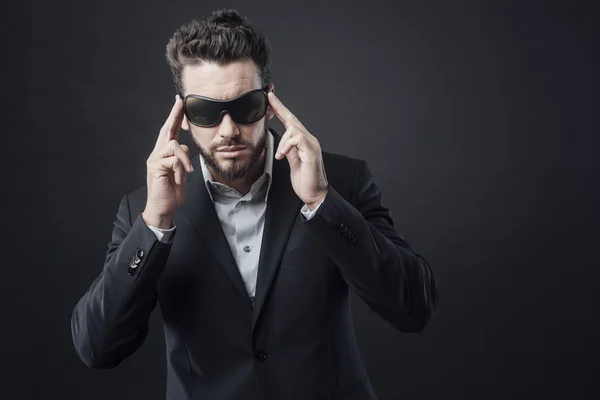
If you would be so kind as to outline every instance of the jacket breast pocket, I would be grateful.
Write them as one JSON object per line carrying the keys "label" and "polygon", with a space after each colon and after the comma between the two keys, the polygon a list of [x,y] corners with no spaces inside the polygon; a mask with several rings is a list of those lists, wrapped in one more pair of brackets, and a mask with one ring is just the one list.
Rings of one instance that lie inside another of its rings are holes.
{"label": "jacket breast pocket", "polygon": [[369,378],[365,377],[360,380],[344,390],[340,393],[336,394],[331,397],[331,400],[377,400],[377,397],[374,391]]}
{"label": "jacket breast pocket", "polygon": [[287,251],[283,254],[280,265],[281,270],[300,264],[320,258],[326,257],[326,255],[323,251],[316,247],[311,245],[302,245],[304,246],[297,247]]}

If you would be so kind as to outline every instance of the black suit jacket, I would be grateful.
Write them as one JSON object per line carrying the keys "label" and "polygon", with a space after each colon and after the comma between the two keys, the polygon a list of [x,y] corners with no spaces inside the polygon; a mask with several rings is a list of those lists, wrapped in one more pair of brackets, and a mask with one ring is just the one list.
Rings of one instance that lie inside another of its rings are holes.
{"label": "black suit jacket", "polygon": [[[437,289],[432,271],[424,258],[416,254],[395,228],[390,212],[381,204],[381,193],[365,162],[345,156],[323,152],[323,160],[330,186],[328,194],[315,216],[307,221],[299,211],[303,205],[291,186],[288,160],[274,160],[272,185],[269,193],[254,304],[248,296],[204,183],[198,157],[194,158],[195,172],[187,176],[187,200],[175,216],[176,232],[171,244],[160,243],[140,217],[147,201],[146,187],[122,197],[102,271],[74,308],[71,324],[76,351],[85,364],[92,368],[113,368],[140,347],[147,334],[149,317],[159,300],[164,323],[167,367],[167,399],[300,399],[342,399],[371,400],[376,398],[359,354],[352,320],[349,290],[356,292],[374,312],[401,331],[414,332],[422,330],[432,317],[437,300]],[[272,130],[276,148],[281,136]]]}

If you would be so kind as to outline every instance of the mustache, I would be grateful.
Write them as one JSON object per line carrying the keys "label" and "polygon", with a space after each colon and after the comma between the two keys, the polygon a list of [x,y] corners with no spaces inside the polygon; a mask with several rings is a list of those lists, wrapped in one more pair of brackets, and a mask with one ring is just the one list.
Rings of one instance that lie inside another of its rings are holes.
{"label": "mustache", "polygon": [[252,149],[253,148],[252,143],[249,142],[241,138],[238,137],[230,139],[227,139],[218,144],[214,145],[211,146],[211,150],[214,151],[218,148],[223,147],[240,146],[244,146],[248,147]]}

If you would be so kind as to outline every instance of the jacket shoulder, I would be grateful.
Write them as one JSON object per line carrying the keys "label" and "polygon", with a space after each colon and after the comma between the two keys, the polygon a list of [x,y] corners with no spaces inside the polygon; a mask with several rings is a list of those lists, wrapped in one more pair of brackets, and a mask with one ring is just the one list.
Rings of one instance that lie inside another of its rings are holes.
{"label": "jacket shoulder", "polygon": [[147,196],[147,187],[143,186],[131,192],[128,193],[123,197],[127,197],[128,202],[131,215],[136,215],[142,212],[146,206]]}
{"label": "jacket shoulder", "polygon": [[357,184],[356,179],[358,170],[366,164],[366,161],[361,159],[335,153],[326,152],[322,152],[325,171],[330,185],[335,188],[337,192],[341,194],[343,198],[349,201],[352,199],[353,190]]}
{"label": "jacket shoulder", "polygon": [[322,151],[324,166],[329,167],[335,170],[341,169],[346,170],[350,169],[355,170],[362,165],[366,163],[365,160],[341,154]]}

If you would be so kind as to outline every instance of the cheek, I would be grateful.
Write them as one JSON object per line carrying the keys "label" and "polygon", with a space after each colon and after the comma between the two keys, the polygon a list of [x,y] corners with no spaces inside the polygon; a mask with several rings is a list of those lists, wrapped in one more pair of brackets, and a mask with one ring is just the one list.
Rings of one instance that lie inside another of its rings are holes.
{"label": "cheek", "polygon": [[238,125],[240,132],[242,136],[246,141],[251,142],[255,146],[257,145],[262,135],[264,128],[264,122],[265,121],[261,120],[256,123],[249,125]]}
{"label": "cheek", "polygon": [[198,144],[205,148],[209,148],[213,143],[215,139],[216,135],[216,129],[210,128],[200,128],[196,126],[192,125],[191,126],[190,134],[193,136],[193,140]]}

